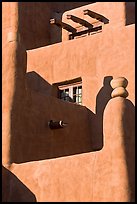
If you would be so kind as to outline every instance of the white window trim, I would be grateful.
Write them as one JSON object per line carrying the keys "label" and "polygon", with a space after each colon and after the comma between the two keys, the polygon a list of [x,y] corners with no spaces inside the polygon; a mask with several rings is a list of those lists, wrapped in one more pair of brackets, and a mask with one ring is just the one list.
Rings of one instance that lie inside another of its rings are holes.
{"label": "white window trim", "polygon": [[[70,84],[67,84],[59,86],[58,85],[59,90],[62,90],[69,89],[69,94],[70,98],[74,99],[73,98],[74,94],[73,93],[73,88],[81,86],[82,88],[82,81],[74,83]],[[81,99],[81,103],[75,102],[74,103],[81,105],[82,105],[82,101]],[[82,96],[82,90],[81,92],[81,98]]]}

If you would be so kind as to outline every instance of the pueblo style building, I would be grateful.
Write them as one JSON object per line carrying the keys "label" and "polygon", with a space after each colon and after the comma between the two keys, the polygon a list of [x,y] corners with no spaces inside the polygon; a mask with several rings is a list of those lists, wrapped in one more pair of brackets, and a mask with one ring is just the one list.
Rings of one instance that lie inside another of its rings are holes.
{"label": "pueblo style building", "polygon": [[98,202],[130,202],[134,201],[135,186],[134,182],[135,166],[134,117],[135,95],[135,47],[135,22],[134,18],[135,2],[2,2],[2,166],[2,202],[64,202],[71,201],[78,202],[83,201]]}

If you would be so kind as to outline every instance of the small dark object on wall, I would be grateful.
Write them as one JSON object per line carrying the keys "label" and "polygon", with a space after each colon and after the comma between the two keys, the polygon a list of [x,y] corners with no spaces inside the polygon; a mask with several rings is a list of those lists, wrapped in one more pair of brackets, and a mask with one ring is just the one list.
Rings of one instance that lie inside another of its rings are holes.
{"label": "small dark object on wall", "polygon": [[64,123],[61,119],[60,121],[55,121],[51,120],[48,122],[48,126],[52,129],[57,129],[65,127],[67,124],[68,123]]}

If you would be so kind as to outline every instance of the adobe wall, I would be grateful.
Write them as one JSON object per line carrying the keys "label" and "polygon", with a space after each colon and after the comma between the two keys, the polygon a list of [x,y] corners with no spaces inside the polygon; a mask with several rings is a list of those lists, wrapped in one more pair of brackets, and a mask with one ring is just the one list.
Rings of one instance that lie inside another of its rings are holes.
{"label": "adobe wall", "polygon": [[[128,87],[129,93],[129,97],[134,103],[134,63],[134,47],[135,43],[134,38],[134,24],[126,25],[127,18],[127,14],[126,5],[124,2],[117,2],[115,3],[111,2],[107,3],[107,9],[106,4],[103,2],[88,5],[80,8],[68,11],[63,14],[63,18],[65,22],[69,22],[65,18],[66,14],[70,13],[83,18],[82,11],[86,8],[93,10],[100,13],[109,19],[109,24],[104,24],[102,32],[89,36],[60,43],[32,50],[28,50],[28,59],[27,70],[28,72],[33,71],[37,72],[44,79],[50,84],[63,81],[72,79],[78,77],[82,77],[83,83],[83,104],[93,111],[95,111],[96,101],[96,97],[99,90],[103,85],[103,81],[104,77],[109,76],[115,77],[120,76],[124,76],[128,79],[129,83]],[[62,36],[66,35],[66,31],[62,30]],[[132,9],[133,11],[133,5],[129,4]],[[70,21],[69,24],[75,24]],[[130,19],[130,15],[128,18]]]}
{"label": "adobe wall", "polygon": [[[28,2],[27,4],[24,2],[20,2],[19,6],[20,20],[19,18],[20,24],[20,30],[26,49],[32,49],[52,44],[57,42],[61,42],[61,33],[60,29],[56,28],[56,26],[52,26],[49,24],[50,18],[53,18],[58,16],[59,18],[63,18],[62,14],[66,11],[80,7],[86,5],[93,5],[93,9],[96,10],[100,11],[100,6],[97,5],[97,2],[44,2]],[[128,21],[129,25],[133,20],[134,16],[134,2],[128,2],[127,11],[128,9]],[[117,2],[117,6],[115,6],[115,10],[117,14],[117,22],[118,24],[121,20],[119,18],[119,13],[121,9],[119,2]],[[113,13],[111,7],[112,2],[108,2],[107,8],[110,14]],[[106,10],[106,6],[105,3],[101,9],[102,13],[102,9]]]}
{"label": "adobe wall", "polygon": [[[26,89],[25,76],[27,65],[27,60],[26,51],[21,40],[19,33],[18,2],[12,3],[2,3],[3,16],[2,23],[3,21],[2,46],[3,50],[2,55],[2,132],[2,144],[3,164],[10,165],[11,159],[10,150],[11,152],[11,138],[15,136],[12,134],[12,130],[18,131],[17,121],[21,123],[20,118],[20,112],[25,105],[26,101]],[[7,13],[9,13],[11,17],[10,19],[7,15]]]}
{"label": "adobe wall", "polygon": [[[104,117],[104,148],[100,151],[87,153],[47,160],[30,162],[19,164],[12,164],[11,170],[34,194],[38,202],[44,201],[47,202],[53,201],[58,202],[74,201],[95,202],[119,202],[117,201],[125,202],[134,201],[134,186],[135,188],[134,177],[135,171],[134,160],[135,156],[134,151],[134,126],[135,124],[133,120],[134,116],[134,106],[129,100],[119,97],[110,100],[105,110]],[[115,118],[111,116],[115,114]],[[29,177],[27,176],[29,171]]]}
{"label": "adobe wall", "polygon": [[124,76],[129,82],[127,89],[129,93],[129,98],[134,104],[134,81],[135,83],[134,74],[134,43],[135,45],[134,36],[134,25],[129,25],[131,26],[116,28],[118,29],[104,29],[102,33],[97,34],[83,38],[78,39],[69,41],[65,41],[57,44],[28,51],[27,73],[34,71],[37,73],[50,84],[73,79],[78,77],[82,77],[83,95],[83,105],[84,105],[94,112],[95,112],[97,93],[98,95],[100,90],[102,87],[105,94],[105,86],[103,87],[103,83],[104,77],[110,76],[116,78],[114,77]]}
{"label": "adobe wall", "polygon": [[51,26],[49,22],[51,17],[52,18],[54,17],[59,14],[58,13],[62,16],[63,12],[70,9],[85,5],[86,4],[93,3],[91,2],[28,2],[27,4],[24,2],[20,2],[19,7],[19,11],[20,31],[22,38],[24,42],[24,47],[25,45],[26,49],[31,49],[51,44],[56,42],[60,42],[61,41],[61,37],[60,35],[57,39],[55,36],[57,35],[56,30],[56,29]]}
{"label": "adobe wall", "polygon": [[[10,111],[9,109],[11,105],[11,95],[13,94],[11,91],[9,95],[9,89],[6,81],[10,79],[10,73],[7,72],[7,68],[6,63],[7,59],[5,59],[6,54],[7,50],[6,42],[7,38],[7,34],[10,28],[10,20],[9,15],[8,17],[4,11],[5,10],[7,10],[10,14],[10,5],[7,3],[3,4],[5,5],[2,4],[2,9],[3,13],[2,18],[2,22],[4,22],[6,23],[2,23],[2,37],[3,35],[2,42],[2,51],[3,49],[2,56],[3,60],[2,61],[2,85],[3,83],[2,90],[2,109],[3,113],[2,118],[2,134],[4,135],[8,135],[8,133],[10,130]],[[9,143],[6,138],[5,140],[3,135],[2,145],[2,149],[3,148],[9,145]],[[4,160],[7,160],[9,156],[9,153],[7,152]],[[6,101],[7,99],[7,103]],[[11,86],[12,88],[12,85]]]}
{"label": "adobe wall", "polygon": [[[104,77],[109,76],[115,77],[119,76],[123,76],[127,78],[129,82],[127,89],[129,93],[128,99],[134,102],[134,24],[121,28],[106,30],[99,34],[71,41],[68,41],[54,45],[45,47],[27,52],[27,62],[26,59],[26,51],[17,37],[12,47],[10,42],[7,46],[6,36],[3,41],[3,99],[3,139],[3,163],[11,162],[10,170],[8,180],[5,172],[3,175],[9,186],[11,191],[5,190],[4,199],[10,201],[51,201],[134,201],[134,133],[133,120],[134,108],[133,104],[129,104],[126,99],[117,98],[109,101],[104,117],[104,126],[102,126],[104,109],[110,97],[110,78],[107,78],[102,91],[98,94],[103,84]],[[67,103],[58,99],[52,95],[52,83],[68,80],[80,76],[82,77],[83,85],[83,106]],[[68,121],[67,127],[59,130],[50,130],[47,122],[51,119]],[[4,20],[7,24],[3,30],[4,36],[7,32],[9,20],[7,16],[3,14]],[[31,89],[26,84],[26,79],[28,84],[31,82]],[[129,138],[124,145],[124,137]],[[14,24],[14,28],[18,28],[18,24]],[[6,183],[4,182],[4,189],[6,189]],[[15,18],[13,24],[19,18]],[[34,81],[36,88],[32,86]],[[15,33],[19,33],[17,29]],[[112,117],[115,113],[116,117]]]}
{"label": "adobe wall", "polygon": [[[101,149],[99,142],[95,143],[94,136],[96,131],[91,128],[96,126],[96,118],[94,114],[86,108],[86,107],[69,103],[66,104],[65,102],[58,99],[33,92],[31,92],[28,102],[22,109],[20,112],[20,120],[15,122],[17,123],[13,125],[17,128],[12,130],[11,147],[11,162],[18,163],[22,163],[32,161],[43,160],[72,155],[80,153],[89,152],[95,148]],[[52,130],[48,125],[49,120],[58,121],[63,120],[67,125],[66,127],[59,129]],[[101,131],[100,133],[100,142],[101,140]]]}
{"label": "adobe wall", "polygon": [[[97,2],[97,3],[86,5],[79,8],[74,9],[64,12],[62,17],[62,21],[74,27],[74,28],[82,26],[69,19],[67,19],[67,15],[73,15],[80,18],[85,20],[93,25],[97,22],[97,20],[96,18],[92,18],[88,15],[84,15],[84,13],[83,11],[87,9],[99,14],[100,14],[105,17],[108,21],[108,23],[102,24],[103,28],[102,30],[104,33],[104,30],[110,29],[110,30],[118,28],[125,26],[125,15],[126,11],[125,6],[125,2],[115,2],[115,5],[114,2],[109,2],[108,1],[107,6],[105,2],[100,2],[102,3]],[[62,41],[67,40],[67,34],[68,32],[64,29],[62,29]],[[108,31],[109,33],[109,30]]]}

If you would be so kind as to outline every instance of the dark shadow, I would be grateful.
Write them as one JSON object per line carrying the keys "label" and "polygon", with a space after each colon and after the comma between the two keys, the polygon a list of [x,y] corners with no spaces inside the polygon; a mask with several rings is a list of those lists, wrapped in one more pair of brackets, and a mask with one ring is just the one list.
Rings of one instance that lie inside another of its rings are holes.
{"label": "dark shadow", "polygon": [[19,24],[20,28],[19,29],[25,46],[27,50],[29,49],[33,49],[49,45],[55,43],[61,42],[62,37],[61,34],[61,29],[59,28],[54,27],[54,29],[50,24],[50,18],[53,18],[55,13],[59,13],[62,15],[65,11],[77,8],[86,5],[94,3],[95,2],[26,2],[20,2],[19,5]]}
{"label": "dark shadow", "polygon": [[125,108],[123,118],[124,134],[124,138],[126,159],[128,175],[129,188],[130,196],[130,202],[135,202],[135,107],[131,101],[127,99],[126,98],[125,104]]}
{"label": "dark shadow", "polygon": [[90,35],[89,34],[91,35],[94,34],[99,31],[102,31],[102,26],[98,26],[98,27],[87,29],[83,31],[77,32],[69,35],[69,40],[71,40],[78,36],[82,36],[82,35],[86,34]]}
{"label": "dark shadow", "polygon": [[[103,118],[104,110],[108,102],[111,98],[112,89],[110,83],[113,77],[109,76],[104,77],[103,87],[100,90],[97,95],[96,102],[96,114],[95,114],[84,106],[77,105],[73,103],[63,101],[49,94],[48,89],[51,89],[51,85],[35,72],[26,73],[27,84],[31,94],[28,99],[29,103],[26,103],[23,109],[18,109],[19,103],[16,103],[16,98],[14,106],[17,107],[17,112],[12,111],[11,146],[11,162],[18,163],[42,160],[55,158],[90,152],[96,151],[102,149],[103,145]],[[125,150],[129,184],[131,193],[130,200],[134,202],[135,196],[135,125],[135,108],[131,101],[126,99],[123,117]],[[13,201],[19,195],[19,199],[35,200],[34,195],[20,182],[11,173],[7,174],[10,178],[11,176],[10,183],[13,187],[10,189],[20,189],[19,192],[13,192]],[[59,129],[49,129],[48,123],[50,120],[57,121],[61,120],[67,123],[66,127]],[[3,190],[4,200],[7,199]],[[22,198],[22,194],[27,196]],[[6,183],[2,184],[6,186]]]}
{"label": "dark shadow", "polygon": [[[52,95],[50,90],[52,86],[35,72],[26,73],[27,84],[28,86],[28,90],[30,94],[24,107],[18,109],[15,102],[16,110],[16,114],[13,110],[12,117],[12,126],[11,149],[11,162],[19,163],[40,160],[42,160],[60,157],[67,156],[84,153],[99,150],[102,146],[100,141],[100,134],[98,137],[98,125],[95,123],[98,123],[97,118],[93,112],[88,109],[84,106],[78,105],[74,103],[64,101]],[[63,120],[66,124],[67,122],[67,126],[60,129],[51,130],[48,125],[50,120],[57,121]]]}
{"label": "dark shadow", "polygon": [[104,16],[100,14],[87,9],[88,10],[84,10],[84,14],[86,14],[90,16],[92,18],[94,18],[104,23],[104,24],[108,24],[109,23],[109,19],[108,19]]}
{"label": "dark shadow", "polygon": [[126,26],[131,24],[135,24],[135,2],[125,2],[125,24]]}
{"label": "dark shadow", "polygon": [[[96,99],[96,118],[97,130],[98,132],[96,137],[95,137],[98,142],[100,143],[99,146],[101,149],[103,146],[103,118],[104,110],[108,102],[111,98],[111,93],[113,89],[112,88],[110,85],[110,81],[114,78],[111,76],[106,76],[105,78],[104,76],[103,86],[98,93]],[[96,145],[96,142],[95,143]]]}
{"label": "dark shadow", "polygon": [[37,202],[36,199],[35,195],[16,177],[12,172],[8,170],[4,167],[2,165],[2,202]]}
{"label": "dark shadow", "polygon": [[54,2],[55,6],[54,4],[54,10],[56,10],[56,11],[64,13],[66,11],[78,8],[78,7],[85,6],[86,5],[96,3],[94,2]]}
{"label": "dark shadow", "polygon": [[26,73],[26,78],[27,88],[28,88],[33,91],[41,93],[48,96],[48,95],[51,96],[52,96],[52,95],[57,97],[57,93],[56,86],[53,86],[46,81],[38,74],[34,71]]}
{"label": "dark shadow", "polygon": [[[51,89],[51,85],[35,72],[26,73],[27,82],[30,92],[29,105],[27,102],[24,110],[14,114],[12,121],[11,153],[11,162],[19,163],[32,161],[36,161],[74,155],[101,150],[103,147],[103,118],[104,110],[108,102],[111,98],[112,89],[109,82],[112,80],[112,76],[108,76],[104,77],[103,87],[100,90],[97,95],[96,102],[96,115],[90,110],[83,106],[77,105],[73,103],[63,101],[52,95],[47,89]],[[135,126],[134,119],[134,105],[128,100],[126,100],[123,118],[124,124],[125,149],[127,168],[129,185],[131,194],[129,199],[134,202],[135,192],[135,184],[134,180],[135,176],[135,139],[134,130]],[[50,129],[48,124],[50,120],[57,121],[61,120],[67,124],[65,127],[57,129]],[[22,195],[19,190],[19,195]],[[12,189],[16,189],[14,186]]]}

